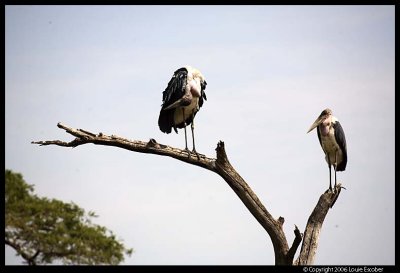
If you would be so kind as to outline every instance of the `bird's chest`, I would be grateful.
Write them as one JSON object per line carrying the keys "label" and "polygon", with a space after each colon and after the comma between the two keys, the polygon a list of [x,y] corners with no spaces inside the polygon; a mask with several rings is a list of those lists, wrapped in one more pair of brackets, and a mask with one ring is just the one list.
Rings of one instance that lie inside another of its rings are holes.
{"label": "bird's chest", "polygon": [[342,158],[342,153],[338,144],[335,138],[335,134],[333,128],[331,127],[328,134],[324,136],[324,135],[321,134],[321,145],[326,155],[326,161],[331,163],[335,163],[339,164],[341,162]]}
{"label": "bird's chest", "polygon": [[174,122],[176,125],[182,123],[189,118],[192,117],[193,114],[197,112],[198,108],[199,98],[197,97],[193,97],[189,105],[185,106],[181,106],[176,108],[174,114]]}
{"label": "bird's chest", "polygon": [[329,130],[328,134],[326,135],[321,134],[321,144],[325,152],[329,152],[330,153],[339,150],[339,147],[336,141],[334,131],[332,127]]}

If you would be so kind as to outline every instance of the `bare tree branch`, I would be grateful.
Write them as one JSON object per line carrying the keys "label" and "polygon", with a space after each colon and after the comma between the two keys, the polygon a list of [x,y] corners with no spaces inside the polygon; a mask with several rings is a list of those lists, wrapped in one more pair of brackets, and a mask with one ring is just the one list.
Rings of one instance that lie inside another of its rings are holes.
{"label": "bare tree branch", "polygon": [[[224,142],[220,141],[217,145],[216,152],[216,158],[209,158],[202,154],[199,158],[190,154],[185,150],[179,149],[158,143],[153,138],[147,142],[131,140],[114,135],[109,136],[102,133],[95,134],[83,129],[74,129],[60,123],[56,125],[77,138],[69,142],[57,140],[47,141],[33,141],[32,144],[47,145],[55,145],[65,147],[77,147],[77,146],[90,143],[100,145],[114,146],[136,152],[154,154],[171,157],[187,163],[207,169],[216,173],[222,177],[228,184],[252,214],[268,233],[271,239],[274,248],[276,265],[292,265],[295,254],[302,240],[302,235],[296,225],[294,230],[295,238],[290,250],[283,230],[284,218],[274,219],[242,177],[238,174],[229,161],[225,149]],[[324,193],[321,197],[316,207],[310,217],[305,232],[301,253],[295,263],[299,265],[312,264],[314,258],[317,245],[318,237],[322,223],[329,209],[335,202],[340,192],[340,187],[338,193]]]}
{"label": "bare tree branch", "polygon": [[199,166],[215,172],[215,159],[209,158],[203,155],[200,155],[200,160],[196,157],[190,156],[187,151],[160,144],[153,139],[148,142],[139,141],[135,140],[131,140],[114,135],[109,136],[102,133],[96,134],[92,133],[87,130],[71,128],[60,123],[56,124],[60,129],[64,129],[68,133],[76,137],[75,139],[70,142],[66,142],[58,140],[44,141],[32,141],[31,144],[38,144],[41,146],[54,145],[66,147],[76,147],[81,145],[90,143],[98,145],[114,146],[128,150],[143,153],[148,153],[171,157],[185,162],[191,164]]}
{"label": "bare tree branch", "polygon": [[224,146],[224,143],[220,141],[217,147],[217,158],[216,162],[217,172],[228,184],[234,191],[253,215],[269,234],[273,244],[275,255],[275,264],[280,265],[287,264],[287,255],[289,248],[282,226],[283,226],[283,218],[280,217],[281,220],[275,220],[263,205],[256,195],[244,180],[231,165],[227,157]]}
{"label": "bare tree branch", "polygon": [[294,229],[295,237],[295,238],[291,247],[288,252],[287,257],[288,255],[288,261],[293,261],[294,257],[298,247],[300,244],[302,240],[302,235],[299,230],[297,226],[295,224],[295,231]]}
{"label": "bare tree branch", "polygon": [[301,265],[312,265],[314,262],[316,252],[318,245],[318,241],[323,222],[328,212],[329,208],[332,208],[338,197],[341,191],[342,187],[340,183],[334,188],[334,192],[328,190],[320,196],[319,200],[308,220],[303,239],[303,242],[299,257],[294,264]]}

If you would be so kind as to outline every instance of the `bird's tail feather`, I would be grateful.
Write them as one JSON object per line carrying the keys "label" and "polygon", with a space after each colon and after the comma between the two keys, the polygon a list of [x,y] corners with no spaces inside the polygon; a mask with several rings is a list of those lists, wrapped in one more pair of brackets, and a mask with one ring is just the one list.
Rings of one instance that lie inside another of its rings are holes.
{"label": "bird's tail feather", "polygon": [[158,124],[161,131],[168,134],[171,133],[172,127],[174,126],[173,119],[174,109],[170,109],[172,110],[161,110],[160,113],[158,121]]}

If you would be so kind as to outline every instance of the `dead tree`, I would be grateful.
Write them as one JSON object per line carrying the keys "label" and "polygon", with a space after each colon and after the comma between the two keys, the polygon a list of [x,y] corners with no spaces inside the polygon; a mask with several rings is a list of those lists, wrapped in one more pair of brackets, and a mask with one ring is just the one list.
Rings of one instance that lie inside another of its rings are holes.
{"label": "dead tree", "polygon": [[[47,141],[33,141],[32,144],[47,145],[54,145],[66,147],[77,147],[77,146],[90,143],[98,145],[102,145],[113,146],[140,153],[148,153],[171,157],[181,161],[207,169],[216,173],[222,177],[237,195],[252,214],[267,232],[271,238],[274,249],[276,265],[313,265],[317,248],[319,236],[325,217],[336,201],[341,191],[341,184],[338,184],[334,192],[327,191],[321,195],[313,211],[309,218],[303,235],[296,226],[294,230],[295,238],[290,248],[283,230],[284,218],[280,216],[276,219],[271,215],[255,194],[250,187],[229,162],[225,149],[224,142],[220,141],[217,145],[216,152],[216,158],[209,158],[202,154],[199,158],[191,156],[184,150],[157,143],[153,138],[147,142],[131,140],[114,135],[109,136],[102,133],[95,134],[83,129],[73,129],[58,122],[57,126],[77,138],[69,142],[57,140]],[[294,261],[294,256],[301,242],[302,244],[298,258]]]}

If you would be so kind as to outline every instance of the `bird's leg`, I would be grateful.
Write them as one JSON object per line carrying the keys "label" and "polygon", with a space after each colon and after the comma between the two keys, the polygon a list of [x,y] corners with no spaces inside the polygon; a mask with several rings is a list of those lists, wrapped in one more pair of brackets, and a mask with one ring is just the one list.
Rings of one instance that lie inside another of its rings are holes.
{"label": "bird's leg", "polygon": [[187,135],[186,128],[186,124],[184,121],[184,125],[185,139],[185,150],[189,151],[188,147],[187,146]]}
{"label": "bird's leg", "polygon": [[328,161],[329,171],[329,175],[330,183],[329,190],[332,191],[331,180],[331,165],[330,161],[329,154],[327,155]]}
{"label": "bird's leg", "polygon": [[334,165],[335,177],[335,188],[336,190],[337,182],[336,172],[337,164],[337,151],[335,151],[335,161]]}
{"label": "bird's leg", "polygon": [[337,184],[337,183],[336,179],[337,181],[336,176],[336,165],[334,165],[335,177],[335,183],[334,192],[335,192]]}
{"label": "bird's leg", "polygon": [[192,113],[192,120],[191,127],[192,133],[193,149],[192,151],[197,155],[198,160],[200,160],[200,157],[195,148],[194,130],[194,110]]}
{"label": "bird's leg", "polygon": [[187,138],[186,123],[184,110],[182,107],[182,112],[184,125],[185,141],[185,149],[188,153],[188,157],[190,157],[190,152],[187,145]]}

